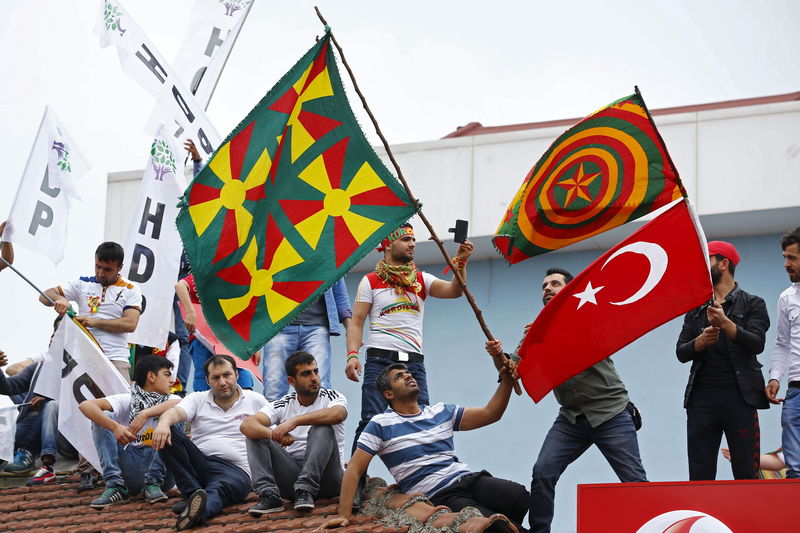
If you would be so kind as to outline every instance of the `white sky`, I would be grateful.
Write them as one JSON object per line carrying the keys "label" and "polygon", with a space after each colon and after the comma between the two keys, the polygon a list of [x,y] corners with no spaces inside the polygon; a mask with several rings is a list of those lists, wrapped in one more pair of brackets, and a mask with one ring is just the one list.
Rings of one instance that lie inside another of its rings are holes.
{"label": "white sky", "polygon": [[[573,2],[440,0],[394,2],[321,0],[317,2],[331,25],[388,140],[393,144],[436,139],[471,121],[497,125],[584,116],[615,99],[630,94],[637,83],[651,109],[789,92],[800,90],[800,71],[796,57],[800,44],[800,2],[727,0],[658,2],[626,0]],[[7,215],[45,104],[52,105],[94,168],[82,183],[83,202],[74,210],[70,223],[70,245],[59,268],[18,247],[16,266],[44,288],[92,271],[94,247],[103,239],[106,173],[144,167],[151,138],[142,130],[153,104],[151,97],[122,72],[114,48],[100,49],[92,29],[102,1],[4,0],[0,6],[0,132],[4,170],[0,183],[0,217]],[[256,0],[210,105],[208,114],[223,138],[323,31],[309,0]],[[53,312],[36,303],[36,294],[7,269],[0,276],[0,345],[14,361],[46,347]],[[166,58],[174,57],[184,36],[193,0],[128,0],[123,4]],[[362,111],[356,111],[371,141],[377,140]]]}

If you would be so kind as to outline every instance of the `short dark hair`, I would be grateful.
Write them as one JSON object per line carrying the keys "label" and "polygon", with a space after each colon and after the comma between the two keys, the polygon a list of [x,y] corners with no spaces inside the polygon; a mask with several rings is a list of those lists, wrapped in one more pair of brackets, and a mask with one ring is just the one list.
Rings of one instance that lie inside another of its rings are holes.
{"label": "short dark hair", "polygon": [[95,253],[98,260],[105,262],[115,262],[120,265],[122,265],[124,261],[124,251],[121,245],[115,242],[109,241],[100,244],[97,248]]}
{"label": "short dark hair", "polygon": [[568,271],[559,267],[551,267],[546,270],[545,277],[555,274],[561,274],[564,278],[565,283],[568,283],[573,280],[573,275]]}
{"label": "short dark hair", "polygon": [[315,358],[310,353],[300,350],[298,350],[289,355],[285,362],[285,370],[288,377],[296,377],[296,367],[299,365],[304,365],[316,362]]}
{"label": "short dark hair", "polygon": [[140,388],[145,386],[147,379],[147,374],[150,372],[158,373],[163,368],[173,369],[173,363],[164,357],[153,355],[143,355],[137,359],[134,371],[134,381]]}
{"label": "short dark hair", "polygon": [[726,257],[720,254],[714,254],[714,255],[710,257],[714,257],[717,258],[717,261],[721,261],[723,259],[727,259],[728,261],[728,270],[732,276],[736,275],[735,274],[736,265],[733,261]]}
{"label": "short dark hair", "polygon": [[382,370],[377,377],[375,384],[381,396],[386,391],[391,389],[391,384],[389,378],[389,372],[393,370],[408,370],[407,364],[398,362],[389,365]]}
{"label": "short dark hair", "polygon": [[782,236],[781,241],[782,250],[784,250],[788,247],[794,244],[800,244],[800,227],[798,227],[793,230],[789,232]]}
{"label": "short dark hair", "polygon": [[232,356],[225,354],[214,354],[206,360],[203,366],[204,371],[207,377],[209,369],[212,365],[217,366],[222,365],[226,363],[232,367],[234,371],[238,373],[238,371],[236,363]]}

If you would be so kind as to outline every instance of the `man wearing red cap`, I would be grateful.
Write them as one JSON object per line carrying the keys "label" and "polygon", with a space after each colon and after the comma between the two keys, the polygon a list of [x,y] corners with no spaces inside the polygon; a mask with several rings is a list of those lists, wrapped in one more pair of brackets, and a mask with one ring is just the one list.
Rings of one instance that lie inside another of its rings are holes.
{"label": "man wearing red cap", "polygon": [[[775,345],[773,349],[769,380],[766,390],[768,400],[774,404],[783,403],[781,419],[782,425],[782,443],[787,471],[786,478],[800,478],[800,226],[782,237],[781,242],[784,260],[784,266],[792,285],[780,294],[778,301],[777,314],[777,329]],[[788,382],[785,400],[776,397],[780,387],[780,381],[785,376]]]}
{"label": "man wearing red cap", "polygon": [[687,443],[690,480],[715,480],[719,446],[724,431],[731,454],[731,465],[735,479],[755,479],[759,468],[760,436],[757,410],[770,407],[763,393],[764,380],[757,357],[764,349],[766,332],[770,325],[764,299],[742,291],[734,280],[734,274],[740,258],[736,248],[728,242],[714,241],[708,243],[711,276],[714,292],[714,301],[687,313],[676,347],[677,358],[683,363],[693,361],[684,398],[684,406],[687,412]]}
{"label": "man wearing red cap", "polygon": [[[376,264],[375,270],[363,277],[357,290],[350,327],[347,331],[347,359],[346,374],[349,379],[358,382],[362,367],[359,358],[365,320],[369,315],[370,323],[366,347],[366,357],[362,387],[362,400],[361,419],[356,431],[355,442],[370,419],[387,408],[387,402],[375,387],[375,380],[385,367],[398,362],[405,363],[420,389],[419,401],[420,405],[428,405],[428,393],[422,345],[422,331],[424,307],[428,295],[437,298],[459,298],[463,292],[455,277],[449,283],[426,272],[418,271],[414,262],[415,238],[412,226],[406,222],[385,238],[378,250],[384,252],[384,258]],[[452,262],[466,280],[466,263],[473,250],[473,244],[468,240],[460,245]]]}

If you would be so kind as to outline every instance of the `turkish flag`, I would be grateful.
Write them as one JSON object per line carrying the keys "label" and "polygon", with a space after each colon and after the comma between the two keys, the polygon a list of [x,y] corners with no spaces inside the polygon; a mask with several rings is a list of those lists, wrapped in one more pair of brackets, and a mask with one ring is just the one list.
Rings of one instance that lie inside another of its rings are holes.
{"label": "turkish flag", "polygon": [[680,201],[596,260],[549,301],[530,328],[519,349],[519,374],[529,395],[537,402],[561,383],[614,353],[656,327],[708,301],[713,291],[710,276],[705,238],[699,225],[694,222],[685,200]]}

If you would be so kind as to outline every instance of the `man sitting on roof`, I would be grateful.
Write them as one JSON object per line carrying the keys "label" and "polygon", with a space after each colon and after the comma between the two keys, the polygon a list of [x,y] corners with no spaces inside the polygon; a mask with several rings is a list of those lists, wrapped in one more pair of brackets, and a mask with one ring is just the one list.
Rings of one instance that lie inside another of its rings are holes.
{"label": "man sitting on roof", "polygon": [[134,373],[135,381],[128,393],[83,401],[79,407],[82,413],[92,421],[92,434],[95,447],[99,455],[105,487],[104,492],[89,505],[97,510],[116,503],[128,501],[130,493],[137,494],[140,490],[151,504],[166,500],[167,496],[162,491],[162,487],[166,488],[164,464],[153,448],[152,435],[159,416],[179,402],[180,398],[170,394],[173,364],[165,358],[146,354],[140,358],[135,367]]}
{"label": "man sitting on roof", "polygon": [[[421,492],[435,505],[446,505],[456,512],[467,506],[475,507],[486,517],[497,513],[504,514],[522,531],[521,523],[527,511],[529,494],[523,486],[514,482],[493,477],[486,471],[472,472],[467,465],[458,461],[453,444],[453,432],[476,429],[499,421],[507,407],[513,382],[508,365],[502,367],[500,384],[493,396],[485,406],[466,408],[451,404],[438,404],[420,407],[418,400],[420,389],[404,363],[395,363],[386,367],[377,377],[376,387],[391,406],[385,411],[372,417],[359,438],[356,451],[350,459],[343,478],[340,496],[339,517],[328,520],[322,527],[348,526],[352,515],[352,505],[358,481],[375,454],[379,455],[404,493]],[[493,345],[499,341],[487,342],[487,352]]]}
{"label": "man sitting on roof", "polygon": [[[257,412],[268,403],[260,393],[242,389],[237,383],[238,374],[235,362],[231,356],[216,354],[206,360],[204,370],[211,390],[189,394],[177,405],[161,416],[154,435],[154,447],[159,450],[167,470],[175,476],[176,485],[185,498],[185,504],[173,506],[173,511],[179,514],[176,524],[176,530],[184,530],[200,525],[206,520],[220,513],[223,507],[241,501],[251,492],[251,481],[245,439],[239,429],[243,420]],[[185,421],[191,422],[191,440],[177,424]]]}
{"label": "man sitting on roof", "polygon": [[284,507],[281,497],[294,501],[294,509],[303,512],[312,511],[317,497],[329,498],[339,494],[343,469],[344,421],[347,416],[347,400],[342,394],[332,389],[321,388],[321,378],[316,360],[310,353],[295,350],[285,361],[285,372],[294,391],[267,405],[242,423],[241,430],[247,438],[248,459],[253,473],[253,487],[259,498],[259,503],[248,510],[253,516],[282,511]]}

